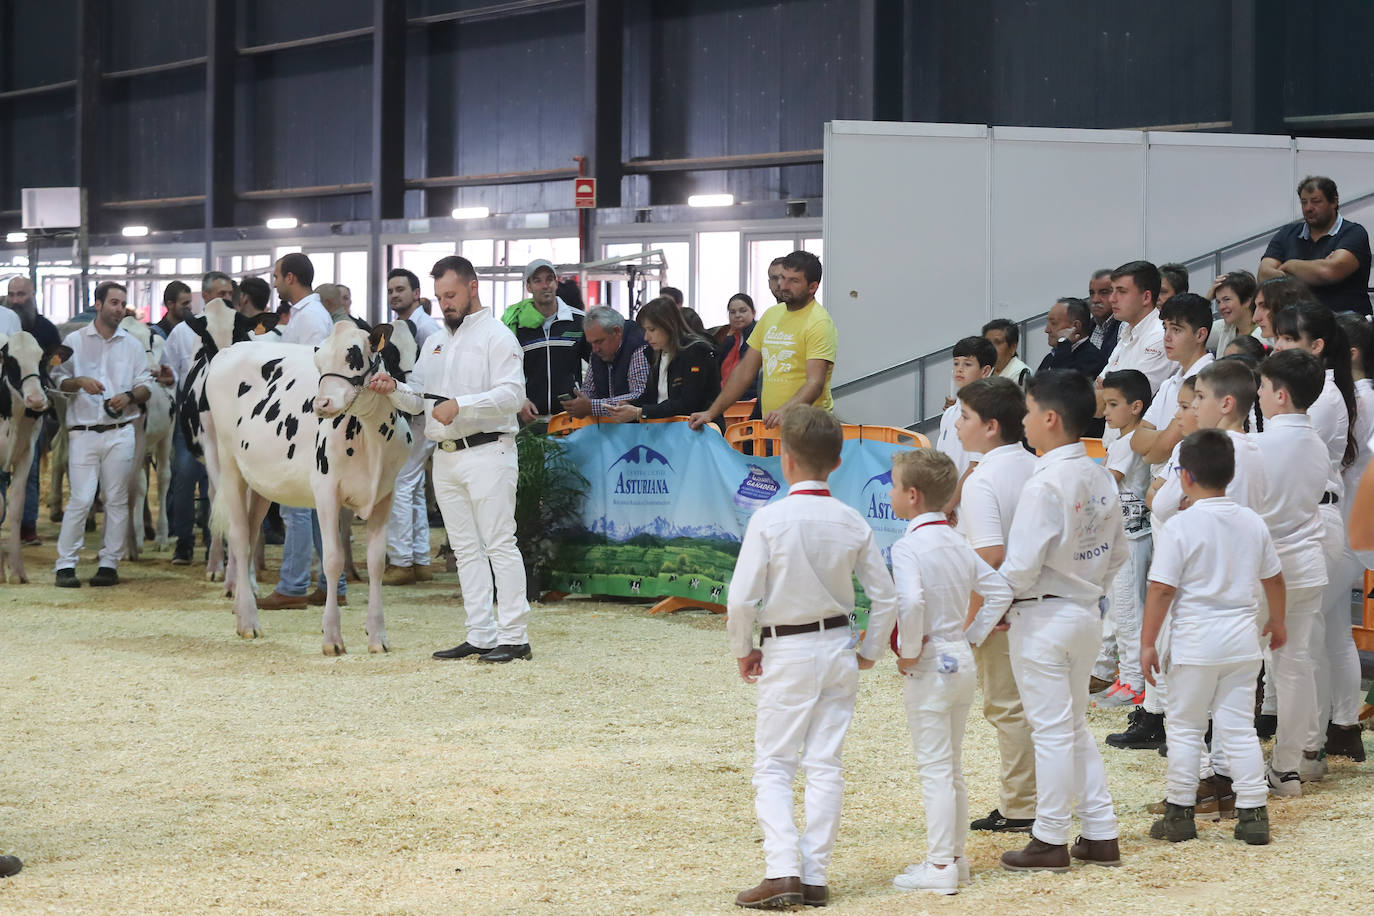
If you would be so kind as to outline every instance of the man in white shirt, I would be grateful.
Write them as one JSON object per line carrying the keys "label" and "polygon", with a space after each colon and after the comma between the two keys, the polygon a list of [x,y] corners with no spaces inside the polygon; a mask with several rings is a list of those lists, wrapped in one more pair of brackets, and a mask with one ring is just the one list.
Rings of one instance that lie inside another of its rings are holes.
{"label": "man in white shirt", "polygon": [[454,648],[433,653],[436,659],[457,659],[478,656],[482,662],[500,663],[533,658],[526,627],[529,614],[524,563],[516,541],[514,512],[517,477],[517,414],[526,399],[521,350],[515,336],[480,302],[476,271],[467,259],[452,255],[436,262],[431,274],[444,319],[444,328],[429,337],[412,376],[411,387],[427,395],[425,436],[438,444],[433,463],[433,483],[457,566],[466,614],[466,640]]}
{"label": "man in white shirt", "polygon": [[0,307],[0,335],[8,336],[17,333],[22,330],[22,325],[18,314],[10,308],[6,307]]}
{"label": "man in white shirt", "polygon": [[84,539],[85,523],[99,486],[103,488],[105,510],[103,539],[98,570],[89,583],[94,586],[118,585],[117,569],[128,533],[128,484],[133,470],[135,435],[133,424],[139,406],[147,401],[153,381],[143,347],[119,327],[127,300],[125,286],[106,280],[95,289],[96,313],[91,323],[67,335],[64,344],[72,353],[52,374],[61,392],[73,395],[65,415],[69,439],[69,476],[72,494],[65,508],[57,549],[56,586],[80,587],[75,570]]}
{"label": "man in white shirt", "polygon": [[[1161,280],[1158,268],[1146,261],[1133,261],[1123,265],[1113,272],[1111,300],[1113,315],[1121,321],[1118,340],[1104,368],[1098,377],[1098,417],[1103,413],[1101,382],[1109,372],[1133,368],[1143,373],[1150,381],[1152,392],[1157,392],[1160,386],[1177,368],[1164,351],[1163,338],[1165,332],[1156,307]],[[1103,438],[1104,445],[1108,445],[1116,435],[1108,429]]]}
{"label": "man in white shirt", "polygon": [[[404,585],[433,579],[429,566],[429,521],[425,487],[426,468],[434,449],[434,442],[423,435],[424,417],[418,416],[407,421],[412,429],[411,450],[396,480],[387,528],[388,564],[383,583],[389,585]],[[418,304],[419,280],[412,272],[403,268],[393,268],[388,275],[387,286],[388,302],[398,322],[408,320],[412,323],[419,354],[424,354],[426,341],[439,326]]]}

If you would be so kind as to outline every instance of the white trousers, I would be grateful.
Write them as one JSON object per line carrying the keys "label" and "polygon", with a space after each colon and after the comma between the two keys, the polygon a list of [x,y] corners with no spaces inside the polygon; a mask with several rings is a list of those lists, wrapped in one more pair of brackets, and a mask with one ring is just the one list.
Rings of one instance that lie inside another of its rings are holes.
{"label": "white trousers", "polygon": [[412,441],[410,450],[394,484],[393,499],[387,526],[388,560],[394,567],[427,566],[430,561],[430,532],[425,490],[425,468],[436,443],[424,437],[422,421],[412,424]]}
{"label": "white trousers", "polygon": [[1104,641],[1093,672],[1095,676],[1105,680],[1111,676],[1102,672],[1111,670],[1110,648],[1105,634],[1110,628],[1116,663],[1115,677],[1138,693],[1146,687],[1140,663],[1140,633],[1143,623],[1144,604],[1148,583],[1148,574],[1152,553],[1152,539],[1148,536],[1128,540],[1129,556],[1112,583],[1107,617],[1104,621]]}
{"label": "white trousers", "polygon": [[1155,684],[1145,683],[1145,694],[1142,706],[1150,714],[1162,714],[1166,712],[1168,695],[1167,672],[1168,665],[1162,663],[1168,656],[1170,644],[1171,631],[1170,627],[1171,617],[1166,616],[1160,628],[1156,641],[1157,656],[1161,659],[1162,669],[1155,674]]}
{"label": "white trousers", "polygon": [[128,530],[128,488],[133,468],[135,435],[132,423],[118,429],[102,432],[76,431],[69,434],[68,474],[71,493],[65,508],[57,548],[56,570],[75,568],[84,543],[85,525],[99,487],[103,493],[104,521],[102,545],[99,554],[99,567],[117,568],[123,556]]}
{"label": "white trousers", "polygon": [[1272,652],[1278,723],[1271,758],[1272,767],[1280,773],[1296,771],[1303,751],[1320,749],[1324,742],[1324,724],[1319,722],[1313,648],[1313,640],[1321,613],[1323,586],[1288,588],[1286,594],[1285,625],[1287,640],[1284,646]]}
{"label": "white trousers", "polygon": [[514,514],[517,474],[517,455],[513,436],[503,435],[499,441],[455,452],[435,451],[433,469],[435,491],[457,567],[466,615],[466,642],[481,648],[527,643],[528,606],[524,563],[516,543]]}
{"label": "white trousers", "polygon": [[1037,791],[1036,819],[1031,833],[1046,844],[1063,845],[1069,842],[1073,813],[1078,814],[1084,839],[1101,840],[1117,838],[1118,829],[1100,753],[1087,727],[1088,678],[1100,641],[1100,617],[1096,606],[1086,607],[1060,599],[1013,605],[1010,632],[1011,660],[1035,747]]}
{"label": "white trousers", "polygon": [[[906,713],[921,781],[925,810],[928,848],[925,860],[935,864],[952,865],[956,858],[963,857],[968,828],[968,801],[962,769],[962,742],[978,679],[973,654],[966,642],[932,642],[925,645],[915,672],[904,679],[904,697]],[[957,671],[945,673],[939,672],[939,658],[942,654],[954,659],[958,667]]]}
{"label": "white trousers", "polygon": [[[823,886],[838,830],[844,784],[841,760],[843,742],[854,713],[858,679],[857,656],[848,646],[850,632],[845,628],[766,639],[763,644],[762,674],[758,680],[754,775],[756,816],[762,829],[767,878],[800,876],[804,883]],[[794,781],[799,763],[805,774],[805,832],[799,836],[794,816]]]}
{"label": "white trousers", "polygon": [[1316,683],[1320,715],[1319,724],[1324,728],[1327,721],[1346,726],[1358,724],[1361,674],[1359,656],[1353,639],[1351,589],[1362,588],[1363,566],[1349,547],[1344,522],[1337,506],[1328,504],[1320,509],[1325,527],[1323,541],[1328,581],[1323,593],[1322,612],[1316,623],[1312,652],[1315,661]]}
{"label": "white trousers", "polygon": [[1169,670],[1170,688],[1166,724],[1168,747],[1167,800],[1177,805],[1194,806],[1197,797],[1198,775],[1205,750],[1203,741],[1210,713],[1212,724],[1213,765],[1228,766],[1238,808],[1255,808],[1265,806],[1268,792],[1261,749],[1254,727],[1254,696],[1260,663],[1257,659],[1220,665],[1172,665]]}

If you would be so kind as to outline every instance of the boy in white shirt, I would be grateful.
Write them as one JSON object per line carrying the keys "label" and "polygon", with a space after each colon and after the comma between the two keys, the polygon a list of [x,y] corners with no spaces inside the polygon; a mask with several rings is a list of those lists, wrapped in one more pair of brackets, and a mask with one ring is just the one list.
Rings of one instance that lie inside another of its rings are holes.
{"label": "boy in white shirt", "polygon": [[[961,444],[968,452],[980,455],[979,463],[967,474],[962,486],[958,515],[958,529],[977,553],[991,568],[999,568],[1005,556],[1007,539],[1023,484],[1034,472],[1036,457],[1021,444],[1024,435],[1025,397],[1022,389],[1009,379],[993,377],[973,381],[959,390],[961,417],[956,425]],[[1034,822],[1036,793],[1034,748],[1011,664],[1007,626],[996,627],[974,651],[985,719],[997,730],[1001,766],[999,806],[969,825],[971,830],[1028,832]],[[981,603],[977,598],[970,602],[970,622]]]}
{"label": "boy in white shirt", "polygon": [[1145,413],[1143,427],[1134,438],[1133,450],[1152,464],[1154,476],[1158,476],[1158,469],[1185,435],[1173,422],[1173,403],[1184,380],[1197,374],[1215,359],[1206,347],[1212,321],[1210,304],[1203,297],[1190,293],[1181,293],[1170,298],[1160,306],[1159,312],[1164,331],[1163,344],[1166,356],[1179,367],[1160,385],[1152,408]]}
{"label": "boy in white shirt", "polygon": [[[1279,559],[1265,524],[1256,513],[1225,495],[1234,473],[1234,447],[1230,437],[1218,430],[1203,430],[1189,436],[1180,446],[1182,487],[1190,502],[1189,512],[1164,524],[1158,534],[1141,643],[1141,659],[1150,680],[1158,670],[1167,670],[1170,682],[1167,725],[1169,746],[1166,810],[1150,829],[1151,837],[1176,842],[1197,838],[1194,811],[1204,732],[1211,717],[1213,741],[1230,765],[1238,819],[1234,836],[1253,846],[1270,841],[1263,758],[1252,720],[1263,636],[1269,636],[1271,649],[1284,645],[1284,582]],[[1162,664],[1154,646],[1164,620],[1173,611],[1169,657]],[[1268,604],[1268,622],[1260,626],[1260,585]]]}
{"label": "boy in white shirt", "polygon": [[[972,336],[959,340],[953,348],[952,365],[952,376],[956,392],[974,380],[991,376],[998,355],[992,343],[983,337]],[[955,425],[961,414],[957,398],[947,399],[946,408],[941,418],[940,429],[935,448],[947,455],[954,461],[960,477],[964,476],[971,464],[976,462],[980,456],[966,451],[959,441]]]}
{"label": "boy in white shirt", "polygon": [[[1150,480],[1150,469],[1131,445],[1140,430],[1142,416],[1151,404],[1149,379],[1137,370],[1119,370],[1105,376],[1103,382],[1104,417],[1107,427],[1118,431],[1118,436],[1108,447],[1105,465],[1117,483],[1130,557],[1113,581],[1109,602],[1108,619],[1114,630],[1118,666],[1114,683],[1094,699],[1097,707],[1135,706],[1144,700],[1145,682],[1137,652],[1151,548],[1149,511],[1144,499]],[[1094,670],[1103,680],[1110,672],[1111,660],[1105,639]]]}
{"label": "boy in white shirt", "polygon": [[[799,905],[825,906],[828,900],[826,873],[838,829],[843,789],[841,750],[855,707],[858,670],[871,668],[884,651],[898,609],[893,584],[871,530],[859,513],[831,496],[825,480],[839,464],[844,429],[829,411],[809,406],[794,406],[784,411],[781,425],[782,471],[790,487],[788,497],[757,510],[749,522],[729,589],[727,632],[743,681],[758,684],[754,777],[756,813],[762,829],[766,868],[764,881],[736,897],[738,906],[761,909]],[[867,634],[856,657],[850,626],[854,605],[853,576],[857,576],[871,602]],[[799,838],[793,812],[793,784],[799,762],[805,773],[806,830]],[[761,628],[759,649],[752,645],[755,621]]]}
{"label": "boy in white shirt", "polygon": [[[1001,572],[1017,597],[1008,615],[1012,665],[1032,734],[1036,757],[1037,809],[1030,842],[1024,849],[1005,853],[1000,859],[1007,870],[1068,871],[1072,857],[1095,865],[1120,865],[1117,824],[1097,744],[1087,727],[1088,680],[1101,637],[1100,599],[1128,556],[1116,484],[1109,473],[1089,459],[1080,438],[1092,420],[1097,406],[1093,384],[1078,372],[1051,369],[1034,376],[1027,388],[1026,438],[1030,445],[1044,452],[1018,503]],[[1003,616],[1001,608],[989,602],[979,611],[967,632],[970,643],[979,645]],[[1082,835],[1069,850],[1073,813],[1081,820]]]}
{"label": "boy in white shirt", "polygon": [[892,881],[897,888],[951,895],[970,880],[964,849],[967,832],[967,796],[962,770],[962,741],[977,680],[973,655],[963,632],[971,595],[976,591],[986,602],[1006,608],[1013,597],[1007,585],[948,522],[942,510],[952,496],[959,479],[952,459],[932,449],[917,449],[894,454],[891,504],[897,517],[911,520],[905,534],[892,548],[893,574],[899,601],[897,624],[900,641],[899,671],[907,677],[904,686],[905,708],[922,785],[926,816],[928,849],[926,860],[910,866]]}
{"label": "boy in white shirt", "polygon": [[1264,515],[1281,562],[1285,583],[1287,644],[1272,653],[1278,724],[1267,777],[1273,794],[1290,797],[1301,795],[1301,781],[1320,778],[1325,768],[1318,755],[1322,745],[1312,645],[1317,616],[1322,612],[1322,592],[1327,580],[1322,539],[1325,526],[1317,510],[1327,487],[1330,465],[1326,445],[1313,428],[1305,410],[1319,397],[1325,380],[1321,364],[1309,352],[1294,349],[1274,353],[1261,364],[1259,398],[1266,425],[1259,440],[1272,481]]}

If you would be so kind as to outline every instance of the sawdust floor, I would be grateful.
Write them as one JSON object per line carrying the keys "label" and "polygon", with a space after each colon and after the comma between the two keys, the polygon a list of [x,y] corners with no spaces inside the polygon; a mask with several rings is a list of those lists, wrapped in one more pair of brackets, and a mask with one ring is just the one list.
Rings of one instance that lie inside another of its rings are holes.
{"label": "sawdust floor", "polygon": [[[166,553],[123,565],[118,589],[58,590],[50,584],[56,526],[42,522],[46,546],[25,550],[33,585],[0,585],[5,647],[0,673],[0,849],[25,859],[25,871],[0,885],[0,911],[8,913],[730,913],[734,894],[762,876],[762,858],[750,787],[753,689],[738,680],[719,619],[691,612],[655,619],[643,605],[582,600],[536,607],[531,621],[535,661],[498,666],[430,660],[430,651],[462,641],[455,577],[386,592],[391,655],[368,656],[359,605],[345,609],[346,657],[321,656],[318,610],[267,613],[264,641],[238,640],[227,603],[198,567],[170,567]],[[949,899],[892,890],[890,877],[924,853],[923,806],[891,659],[866,676],[848,746],[845,815],[831,873],[836,913],[1012,913],[1339,912],[1369,906],[1374,885],[1374,768],[1341,762],[1303,798],[1271,804],[1275,845],[1249,849],[1230,838],[1230,825],[1199,824],[1200,840],[1175,846],[1148,840],[1145,804],[1162,796],[1165,761],[1152,752],[1104,751],[1123,832],[1124,867],[1028,877],[999,871],[996,856],[1025,837],[973,835],[969,847],[975,884]],[[964,753],[973,813],[996,805],[994,732],[975,711]],[[1123,713],[1103,710],[1090,718],[1098,737],[1121,726]]]}

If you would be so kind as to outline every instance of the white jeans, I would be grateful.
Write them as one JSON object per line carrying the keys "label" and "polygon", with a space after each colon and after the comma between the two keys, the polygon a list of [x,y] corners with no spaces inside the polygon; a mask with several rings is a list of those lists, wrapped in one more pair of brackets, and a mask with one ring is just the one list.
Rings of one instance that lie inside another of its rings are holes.
{"label": "white jeans", "polygon": [[[1142,705],[1145,710],[1152,714],[1164,714],[1167,708],[1168,688],[1166,670],[1161,670],[1155,674],[1155,684],[1145,683],[1145,695]],[[1171,617],[1166,617],[1161,626],[1156,641],[1157,656],[1161,659],[1162,669],[1169,668],[1162,661],[1168,657],[1171,633],[1170,625]]]}
{"label": "white jeans", "polygon": [[1037,805],[1033,836],[1045,843],[1065,846],[1069,841],[1073,813],[1078,814],[1084,839],[1101,840],[1117,838],[1118,828],[1099,750],[1087,728],[1088,678],[1100,640],[1100,619],[1097,607],[1084,607],[1058,598],[1012,605],[1010,633],[1011,661],[1034,743],[1036,758]]}
{"label": "white jeans", "polygon": [[1320,749],[1324,742],[1324,725],[1319,722],[1313,642],[1322,606],[1323,586],[1287,588],[1285,616],[1286,644],[1272,653],[1278,722],[1271,758],[1272,767],[1280,773],[1297,771],[1302,751]]}
{"label": "white jeans", "polygon": [[430,533],[425,491],[425,467],[430,455],[434,450],[434,442],[423,436],[423,422],[415,422],[412,426],[413,437],[410,450],[394,484],[393,499],[387,526],[388,559],[393,566],[427,566],[430,561]]}
{"label": "white jeans", "polygon": [[[1138,693],[1146,687],[1140,664],[1140,636],[1153,540],[1148,536],[1128,540],[1129,558],[1112,582],[1108,615],[1114,635],[1114,645],[1117,658],[1117,678]],[[1107,643],[1104,639],[1103,648],[1094,669],[1094,675],[1107,680],[1103,674]]]}
{"label": "white jeans", "polygon": [[[925,646],[915,672],[904,680],[904,698],[907,718],[921,781],[926,818],[928,851],[925,860],[935,864],[952,865],[957,857],[963,857],[968,828],[968,801],[962,769],[962,742],[978,679],[973,654],[966,642],[932,642]],[[938,670],[940,654],[954,659],[959,667],[956,672],[942,673]]]}
{"label": "white jeans", "polygon": [[1166,724],[1168,745],[1167,800],[1173,804],[1191,807],[1196,802],[1199,770],[1205,749],[1203,740],[1210,712],[1212,723],[1213,764],[1228,766],[1238,808],[1253,808],[1265,806],[1268,792],[1262,754],[1254,726],[1254,697],[1260,662],[1256,660],[1217,665],[1172,665],[1169,670],[1170,688]]}
{"label": "white jeans", "polygon": [[467,642],[480,648],[527,643],[528,606],[524,563],[516,543],[514,512],[517,476],[517,455],[513,436],[503,436],[498,441],[455,452],[435,451],[433,468],[435,492],[455,559],[466,612]]}
{"label": "white jeans", "polygon": [[65,508],[57,548],[56,570],[72,569],[77,566],[79,552],[84,544],[85,525],[99,486],[103,494],[104,510],[104,527],[99,559],[99,567],[117,568],[123,556],[129,522],[128,489],[133,467],[135,435],[132,423],[118,429],[104,432],[76,431],[69,433],[69,458],[68,471],[71,493]]}
{"label": "white jeans", "polygon": [[[848,646],[850,630],[844,628],[765,639],[763,645],[762,674],[758,681],[754,776],[756,814],[762,829],[767,878],[800,876],[806,884],[826,884],[826,875],[839,824],[843,790],[842,745],[854,712],[858,678],[857,655]],[[794,781],[799,762],[805,773],[805,833],[799,836],[794,817]]]}
{"label": "white jeans", "polygon": [[1323,544],[1329,581],[1324,590],[1322,612],[1316,623],[1312,649],[1315,666],[1320,726],[1324,726],[1327,721],[1346,726],[1357,724],[1361,675],[1358,651],[1354,643],[1351,613],[1351,589],[1362,588],[1363,566],[1349,547],[1342,517],[1336,505],[1326,505],[1320,509],[1325,526]]}

